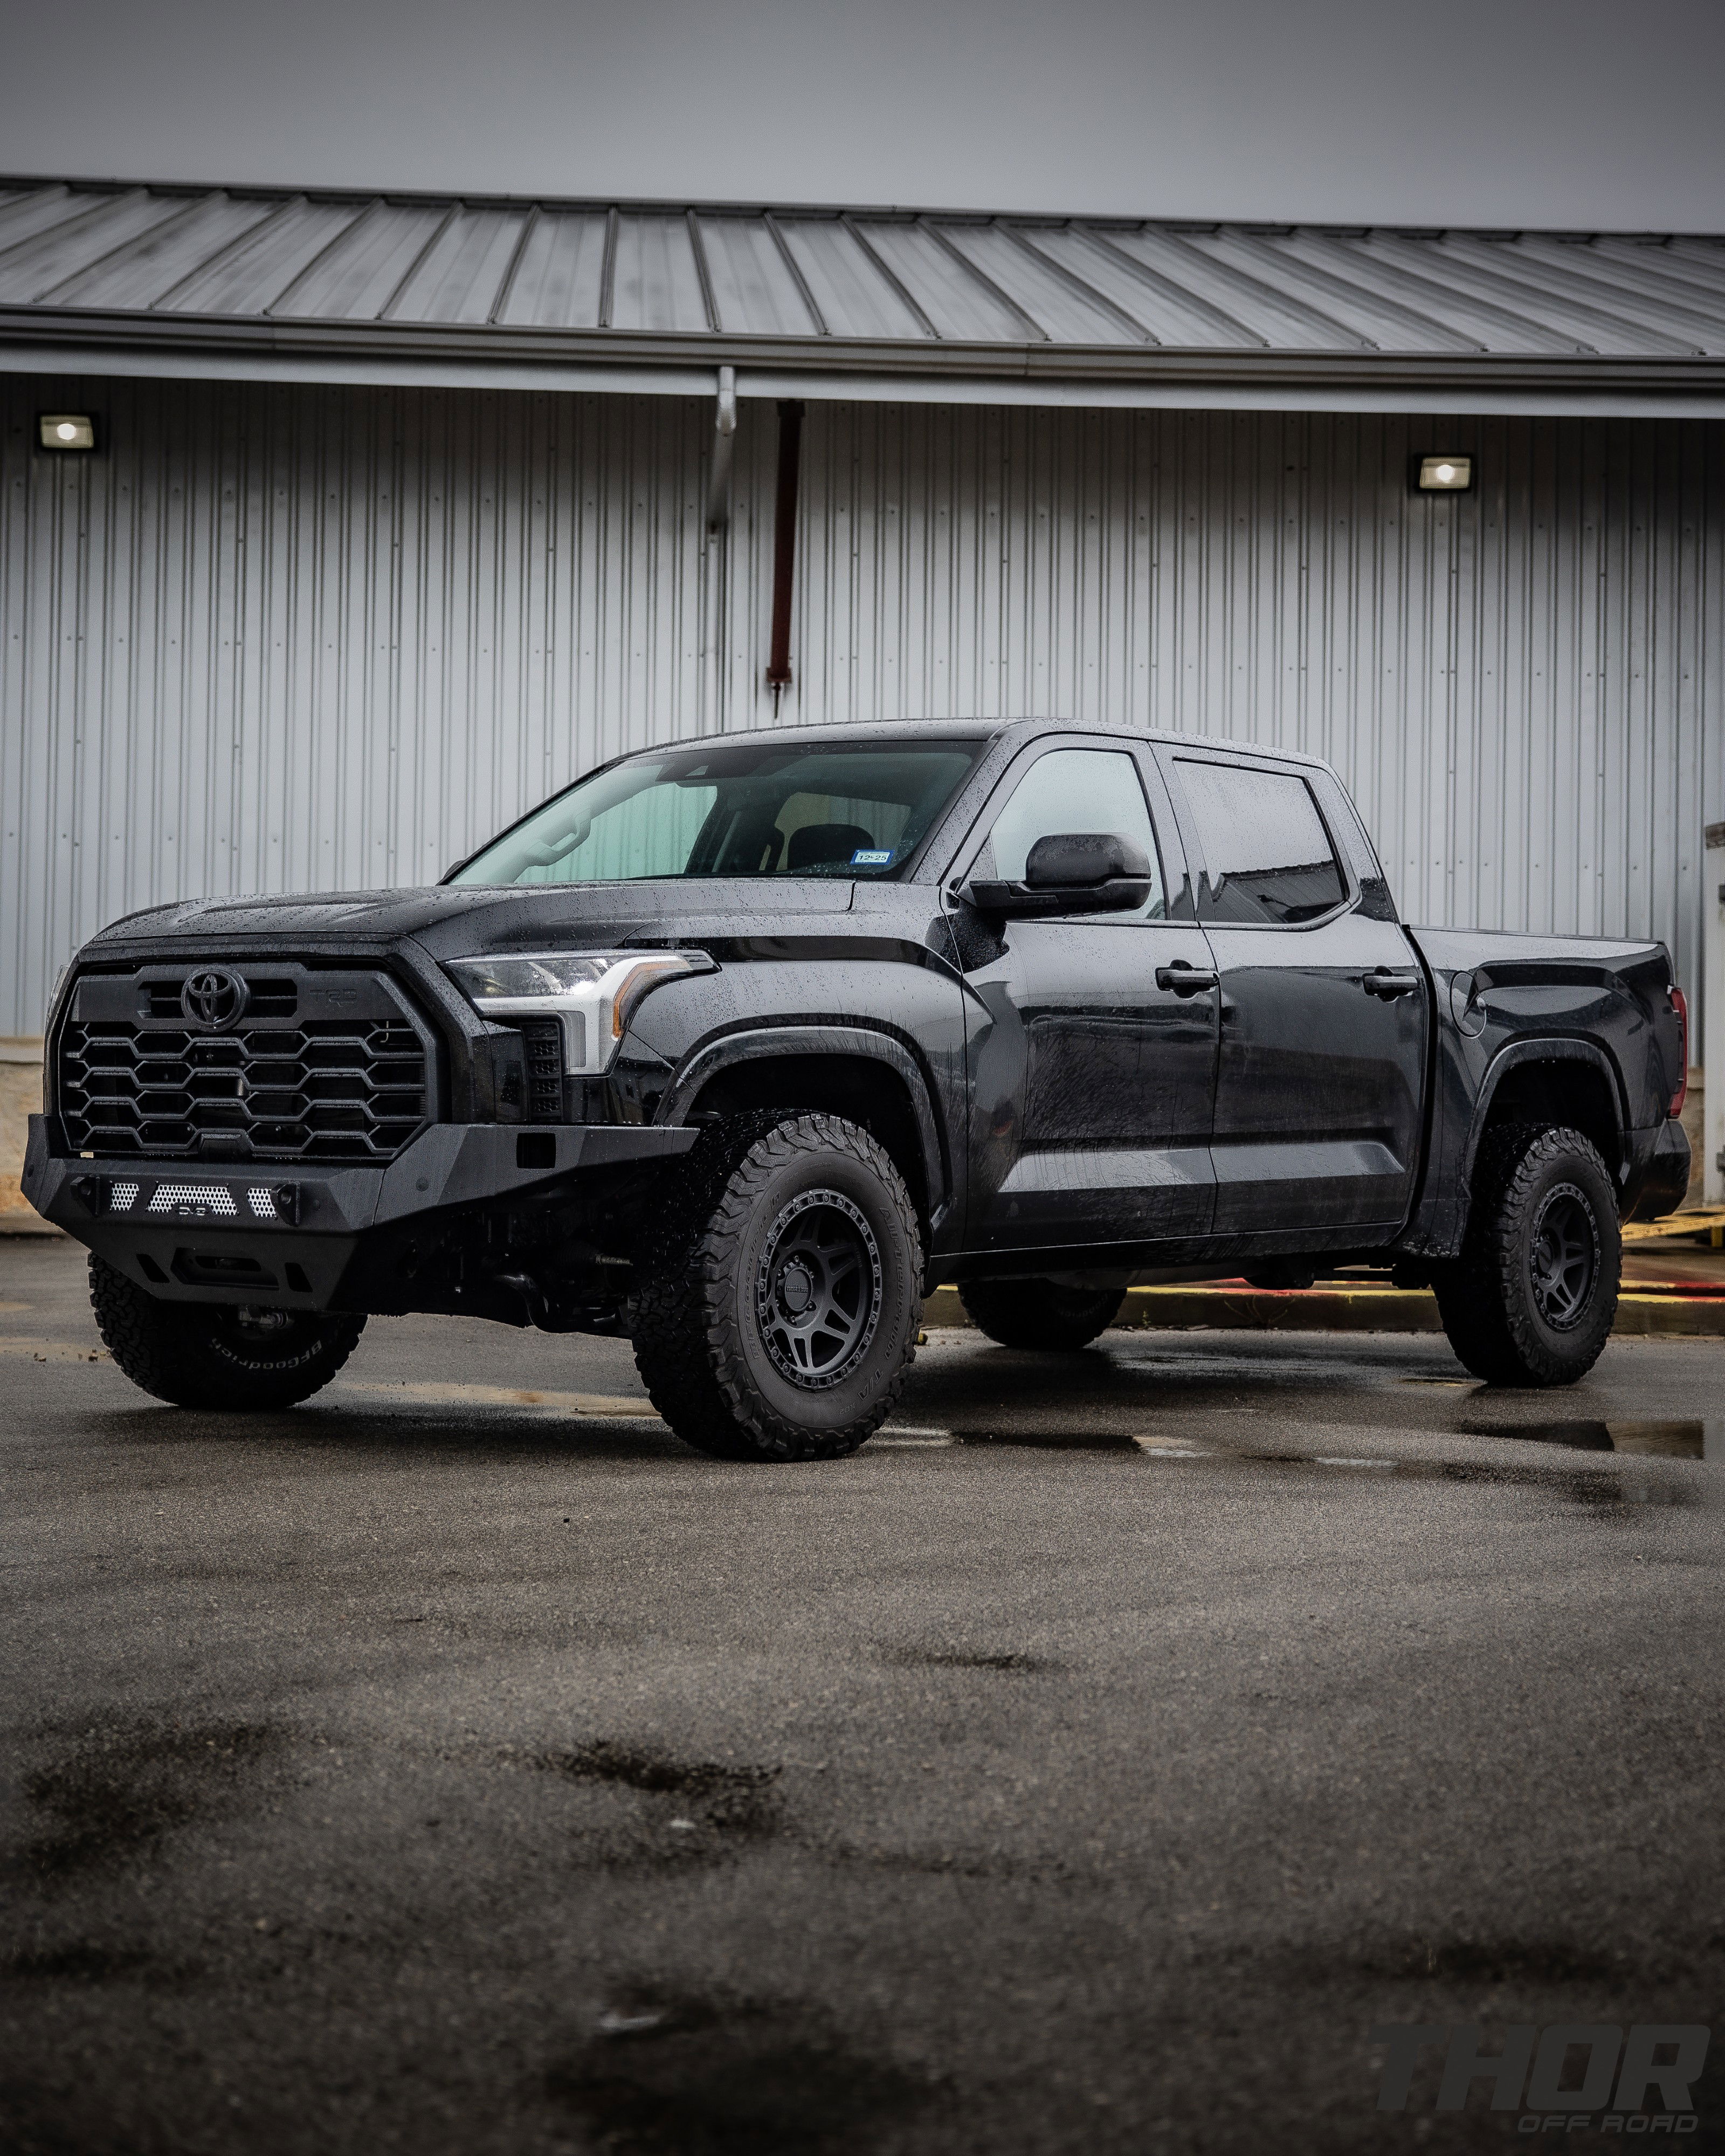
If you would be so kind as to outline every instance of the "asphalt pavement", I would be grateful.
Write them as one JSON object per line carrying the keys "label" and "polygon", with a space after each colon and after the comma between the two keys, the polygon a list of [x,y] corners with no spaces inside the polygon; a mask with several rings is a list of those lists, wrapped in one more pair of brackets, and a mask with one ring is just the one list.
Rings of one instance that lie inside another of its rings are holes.
{"label": "asphalt pavement", "polygon": [[[341,1379],[304,1408],[250,1419],[177,1411],[136,1394],[100,1352],[74,1247],[0,1242],[0,1438],[4,1456],[4,1945],[0,1947],[0,2144],[13,2156],[615,2151],[631,2156],[775,2152],[1491,2150],[1532,2137],[1521,2112],[1434,2111],[1440,2049],[1423,2052],[1406,2111],[1380,2112],[1381,2025],[1527,2025],[1725,2022],[1725,1845],[1720,1837],[1725,1341],[1620,1340],[1566,1394],[1482,1389],[1428,1336],[1119,1332],[1078,1357],[1020,1357],[963,1332],[930,1332],[891,1428],[850,1462],[752,1469],[697,1458],[650,1415],[625,1344],[427,1318],[373,1322]],[[1690,2120],[1692,2149],[1725,2141],[1725,2025]]]}

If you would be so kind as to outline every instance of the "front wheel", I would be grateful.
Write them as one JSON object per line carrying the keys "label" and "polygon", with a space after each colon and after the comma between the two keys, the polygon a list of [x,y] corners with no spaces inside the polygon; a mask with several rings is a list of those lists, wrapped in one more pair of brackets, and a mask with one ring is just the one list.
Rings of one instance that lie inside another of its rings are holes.
{"label": "front wheel", "polygon": [[1482,1148],[1466,1240],[1461,1258],[1438,1270],[1434,1283],[1444,1327],[1458,1357],[1474,1374],[1491,1383],[1548,1387],[1573,1383],[1588,1373],[1603,1350],[1615,1320],[1621,1265],[1621,1240],[1615,1193],[1600,1154],[1584,1135],[1573,1128],[1516,1127],[1491,1134]]}
{"label": "front wheel", "polygon": [[843,1457],[860,1446],[891,1411],[911,1358],[921,1313],[922,1254],[915,1212],[902,1178],[886,1151],[863,1129],[834,1115],[760,1116],[726,1122],[705,1133],[674,1188],[641,1260],[631,1322],[637,1365],[655,1406],[684,1441],[715,1458],[783,1462]]}
{"label": "front wheel", "polygon": [[1087,1346],[1114,1322],[1126,1297],[1122,1289],[1097,1291],[1060,1285],[1045,1278],[978,1280],[960,1285],[960,1300],[976,1326],[991,1338],[1008,1348],[1044,1352],[1072,1352]]}
{"label": "front wheel", "polygon": [[101,1336],[118,1368],[144,1392],[187,1408],[258,1410],[290,1407],[308,1398],[334,1378],[351,1354],[365,1325],[364,1316],[290,1311],[263,1306],[169,1302],[151,1296],[94,1254],[90,1260],[90,1299]]}

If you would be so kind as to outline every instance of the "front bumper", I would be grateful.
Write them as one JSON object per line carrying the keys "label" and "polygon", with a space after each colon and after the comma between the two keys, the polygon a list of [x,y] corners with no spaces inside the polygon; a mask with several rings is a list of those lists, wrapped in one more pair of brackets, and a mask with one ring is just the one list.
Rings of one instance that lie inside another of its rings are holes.
{"label": "front bumper", "polygon": [[51,1152],[49,1118],[31,1116],[22,1189],[36,1209],[157,1297],[193,1302],[264,1301],[286,1307],[364,1309],[404,1306],[397,1296],[378,1295],[367,1281],[367,1251],[399,1247],[403,1233],[481,1209],[526,1204],[571,1193],[599,1171],[668,1164],[693,1147],[700,1133],[695,1127],[432,1125],[387,1165],[346,1167],[64,1157]]}

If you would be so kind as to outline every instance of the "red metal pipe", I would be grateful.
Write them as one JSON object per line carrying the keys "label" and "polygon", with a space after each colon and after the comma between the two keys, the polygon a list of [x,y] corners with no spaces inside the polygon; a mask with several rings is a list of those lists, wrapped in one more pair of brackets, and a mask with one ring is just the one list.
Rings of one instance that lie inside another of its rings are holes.
{"label": "red metal pipe", "polygon": [[778,476],[775,511],[773,593],[768,685],[777,692],[791,685],[790,639],[801,431],[804,407],[801,402],[788,400],[778,403],[779,431]]}

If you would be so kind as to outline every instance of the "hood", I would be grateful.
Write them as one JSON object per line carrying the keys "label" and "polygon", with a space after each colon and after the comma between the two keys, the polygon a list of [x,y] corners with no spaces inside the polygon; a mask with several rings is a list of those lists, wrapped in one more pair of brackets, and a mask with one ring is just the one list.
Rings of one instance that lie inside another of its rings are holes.
{"label": "hood", "polygon": [[803,919],[826,919],[850,907],[853,887],[849,879],[729,877],[525,887],[434,886],[374,891],[210,898],[184,901],[126,916],[100,932],[89,946],[184,941],[199,947],[375,943],[412,937],[438,957],[553,945],[572,936],[598,946],[640,940],[661,942],[680,936],[783,935]]}

